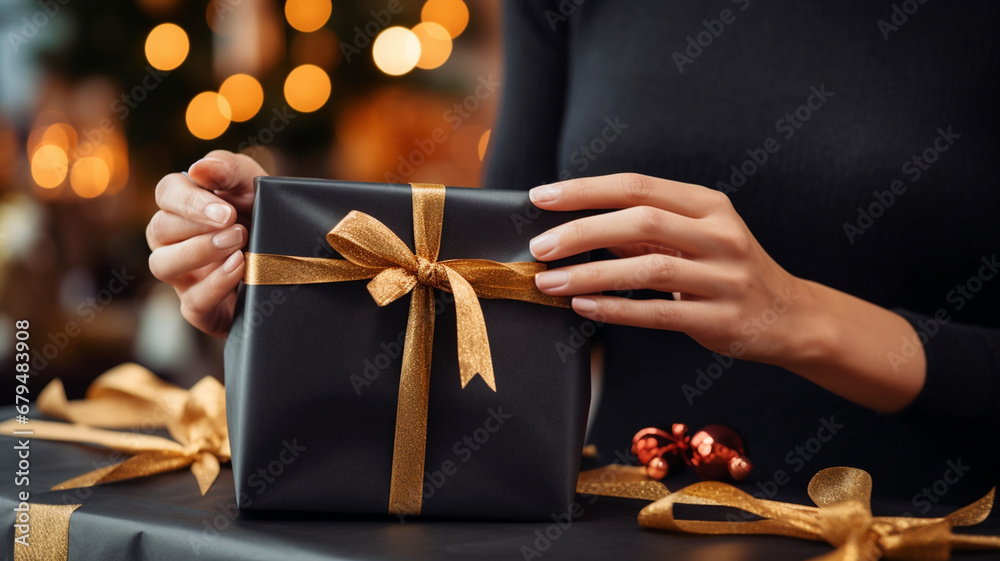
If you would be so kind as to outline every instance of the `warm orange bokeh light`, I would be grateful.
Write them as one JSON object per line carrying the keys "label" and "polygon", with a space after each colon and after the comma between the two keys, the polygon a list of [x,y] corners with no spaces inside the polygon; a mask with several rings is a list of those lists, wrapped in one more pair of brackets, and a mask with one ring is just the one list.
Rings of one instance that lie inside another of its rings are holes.
{"label": "warm orange bokeh light", "polygon": [[424,5],[421,12],[421,20],[424,22],[435,22],[446,28],[452,38],[458,37],[465,29],[469,21],[469,12],[467,7],[462,0],[428,0]]}
{"label": "warm orange bokeh light", "polygon": [[76,194],[84,198],[93,198],[98,196],[106,190],[110,182],[111,172],[105,161],[100,156],[89,156],[78,160],[74,163],[70,175],[70,183],[73,190]]}
{"label": "warm orange bokeh light", "polygon": [[286,18],[290,25],[298,31],[307,32],[315,31],[322,27],[328,20],[332,11],[331,0],[287,0],[285,4],[284,10]]}
{"label": "warm orange bokeh light", "polygon": [[188,36],[184,30],[175,24],[171,23],[164,23],[154,28],[147,37],[145,44],[145,53],[150,65],[160,70],[168,71],[176,68],[183,63],[187,56],[190,48]]}
{"label": "warm orange bokeh light", "polygon": [[424,22],[415,26],[412,30],[420,42],[421,50],[416,66],[423,69],[433,69],[439,67],[447,61],[452,51],[452,41],[447,29],[435,22]]}
{"label": "warm orange bokeh light", "polygon": [[188,106],[185,117],[187,127],[194,136],[206,140],[210,140],[218,137],[227,129],[230,123],[232,113],[229,103],[225,98],[214,92],[202,92],[193,98]]}
{"label": "warm orange bokeh light", "polygon": [[225,98],[231,108],[231,120],[237,122],[244,122],[253,117],[260,109],[263,103],[264,95],[261,84],[252,76],[245,74],[236,74],[226,79],[222,84],[218,94]]}
{"label": "warm orange bokeh light", "polygon": [[491,129],[487,129],[482,135],[479,140],[478,145],[478,155],[481,162],[484,158],[488,147],[491,131]]}
{"label": "warm orange bokeh light", "polygon": [[58,146],[50,144],[40,145],[31,158],[31,171],[34,181],[43,188],[50,189],[57,187],[65,180],[68,169],[68,160],[65,150]]}
{"label": "warm orange bokeh light", "polygon": [[421,56],[421,44],[416,34],[410,30],[399,26],[386,29],[378,35],[373,46],[373,56],[376,66],[384,73],[395,76],[405,74],[415,67]]}
{"label": "warm orange bokeh light", "polygon": [[284,83],[284,95],[286,100],[291,107],[300,112],[312,112],[323,106],[329,98],[331,93],[331,83],[329,77],[324,70],[314,65],[306,64],[297,67],[290,72]]}

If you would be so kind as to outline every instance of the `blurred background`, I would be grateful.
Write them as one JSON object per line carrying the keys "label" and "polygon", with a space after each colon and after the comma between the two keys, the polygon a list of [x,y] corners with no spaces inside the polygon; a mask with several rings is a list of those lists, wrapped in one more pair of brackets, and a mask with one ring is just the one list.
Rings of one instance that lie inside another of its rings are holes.
{"label": "blurred background", "polygon": [[[142,0],[97,2],[81,0],[0,0],[0,372],[13,373],[14,321],[30,319],[34,396],[51,378],[62,378],[71,397],[80,396],[88,383],[107,368],[126,361],[137,361],[165,378],[186,386],[206,375],[222,376],[222,341],[200,334],[182,319],[176,294],[149,274],[144,228],[155,211],[154,187],[163,175],[183,170],[210,150],[225,149],[253,156],[270,174],[381,182],[423,181],[477,187],[499,93],[499,0],[421,0]],[[2,377],[0,403],[13,402],[13,375]]]}

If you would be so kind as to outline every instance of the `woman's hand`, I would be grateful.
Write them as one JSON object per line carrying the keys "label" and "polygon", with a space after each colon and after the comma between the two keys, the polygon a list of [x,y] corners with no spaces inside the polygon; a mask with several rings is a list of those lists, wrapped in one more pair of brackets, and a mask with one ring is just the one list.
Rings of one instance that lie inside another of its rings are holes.
{"label": "woman's hand", "polygon": [[[569,222],[531,240],[531,251],[538,260],[549,261],[600,248],[608,248],[622,258],[574,265],[539,273],[535,278],[539,289],[549,294],[573,297],[573,309],[582,316],[604,322],[684,332],[710,350],[745,359],[777,365],[792,370],[841,395],[877,410],[899,410],[913,399],[923,385],[925,365],[922,353],[898,372],[889,371],[886,355],[900,347],[900,338],[917,336],[911,325],[897,314],[833,289],[795,277],[778,265],[755,239],[725,194],[708,188],[634,174],[615,175],[578,179],[537,187],[529,193],[534,204],[543,210],[622,209]],[[602,291],[650,289],[673,294],[673,299],[636,300],[601,294]]]}
{"label": "woman's hand", "polygon": [[254,200],[254,177],[268,175],[254,160],[247,156],[219,150],[192,164],[187,174],[173,173],[162,178],[155,190],[156,203],[161,210],[153,216],[146,229],[147,241],[152,251],[149,261],[150,270],[155,277],[173,286],[180,298],[182,314],[192,325],[211,335],[225,336],[231,326],[235,306],[236,288],[243,275],[244,263],[242,249],[249,238],[247,230]]}

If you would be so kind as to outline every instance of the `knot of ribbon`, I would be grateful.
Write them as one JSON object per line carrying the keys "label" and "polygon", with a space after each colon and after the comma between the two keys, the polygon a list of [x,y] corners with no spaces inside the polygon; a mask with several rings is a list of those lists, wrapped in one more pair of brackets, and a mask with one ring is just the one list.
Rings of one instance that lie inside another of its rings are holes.
{"label": "knot of ribbon", "polygon": [[454,295],[458,337],[457,350],[461,383],[463,389],[478,374],[492,391],[497,391],[486,325],[478,298],[512,299],[550,306],[569,307],[568,299],[546,295],[538,290],[533,276],[547,267],[537,262],[504,263],[481,259],[438,260],[444,212],[445,190],[443,185],[412,183],[414,251],[380,221],[365,213],[351,210],[326,236],[326,242],[345,259],[314,258],[269,254],[247,253],[244,282],[249,285],[283,285],[329,283],[369,279],[367,289],[379,307],[411,294],[400,380],[388,511],[394,514],[419,514],[421,510],[429,383],[435,314],[434,289],[450,292]]}
{"label": "knot of ribbon", "polygon": [[[68,401],[61,381],[55,378],[39,395],[35,406],[44,414],[72,422],[66,423],[32,420],[25,424],[17,424],[13,419],[0,423],[0,432],[29,431],[32,438],[83,443],[101,446],[133,455],[123,462],[102,467],[54,486],[54,490],[92,486],[97,484],[146,476],[190,467],[202,494],[206,493],[220,472],[220,463],[229,462],[231,455],[226,419],[224,387],[215,378],[205,377],[188,391],[164,381],[136,363],[126,363],[105,372],[88,387],[85,400]],[[151,434],[153,430],[165,427],[174,440]],[[94,427],[134,429],[138,432],[119,432]]]}
{"label": "knot of ribbon", "polygon": [[[1000,548],[1000,537],[952,533],[952,527],[976,525],[986,519],[992,508],[995,489],[977,501],[944,517],[926,518],[873,516],[870,507],[872,479],[864,470],[846,467],[832,467],[818,472],[809,483],[808,492],[816,507],[759,499],[728,484],[715,481],[699,482],[663,497],[643,508],[638,517],[641,526],[674,531],[705,534],[772,534],[827,542],[838,549],[817,559],[825,561],[856,561],[885,558],[936,561],[949,559],[952,548],[981,549]],[[763,518],[752,521],[713,521],[677,519],[672,509],[675,504],[707,505],[737,508]]]}

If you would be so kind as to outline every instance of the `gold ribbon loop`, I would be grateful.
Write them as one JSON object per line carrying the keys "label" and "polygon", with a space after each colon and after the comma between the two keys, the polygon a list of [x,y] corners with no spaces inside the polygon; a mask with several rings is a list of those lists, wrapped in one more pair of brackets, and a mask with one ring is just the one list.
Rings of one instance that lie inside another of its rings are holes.
{"label": "gold ribbon loop", "polygon": [[250,285],[326,283],[371,279],[366,287],[377,304],[382,307],[410,293],[411,299],[400,379],[389,503],[389,513],[419,514],[421,507],[428,395],[435,310],[434,289],[454,293],[458,337],[457,348],[461,384],[464,389],[478,374],[494,392],[496,385],[485,321],[478,298],[512,299],[550,306],[569,307],[568,299],[549,296],[539,291],[534,282],[534,274],[546,269],[542,263],[504,263],[479,259],[438,260],[445,203],[445,187],[441,185],[412,183],[414,252],[394,233],[377,219],[358,211],[350,211],[328,234],[325,239],[344,259],[322,259],[248,253],[244,282]]}
{"label": "gold ribbon loop", "polygon": [[[54,486],[55,490],[89,486],[172,471],[190,466],[202,493],[206,493],[220,472],[220,462],[229,462],[231,454],[225,412],[225,398],[223,385],[211,377],[204,378],[188,391],[168,383],[137,364],[127,363],[114,368],[98,377],[90,386],[84,400],[70,402],[66,398],[62,383],[57,378],[43,389],[37,402],[39,410],[48,415],[71,421],[75,424],[33,420],[21,426],[12,419],[0,424],[0,432],[9,433],[16,429],[33,430],[32,438],[97,445],[135,455],[126,461],[97,469]],[[149,434],[104,430],[96,427],[133,428],[145,431],[165,427],[175,440]]]}
{"label": "gold ribbon loop", "polygon": [[[870,508],[872,482],[868,473],[855,468],[835,467],[820,471],[811,481],[808,488],[809,495],[818,506],[812,507],[756,498],[728,484],[712,481],[693,484],[648,505],[639,513],[639,524],[645,527],[702,534],[774,534],[828,542],[839,549],[815,559],[853,561],[864,559],[916,559],[934,561],[949,559],[952,548],[1000,548],[1000,536],[976,536],[952,533],[952,527],[977,524],[987,517],[992,507],[995,489],[976,502],[942,518],[878,517],[872,515]],[[766,519],[747,522],[730,522],[676,519],[672,510],[675,504],[709,505],[737,508]]]}

